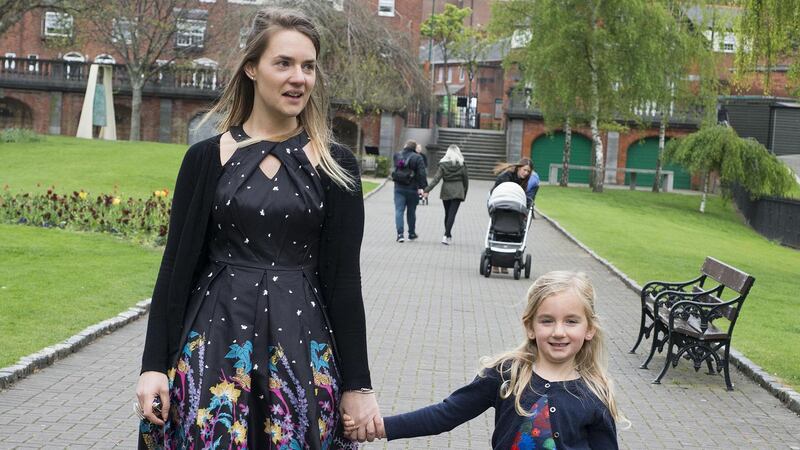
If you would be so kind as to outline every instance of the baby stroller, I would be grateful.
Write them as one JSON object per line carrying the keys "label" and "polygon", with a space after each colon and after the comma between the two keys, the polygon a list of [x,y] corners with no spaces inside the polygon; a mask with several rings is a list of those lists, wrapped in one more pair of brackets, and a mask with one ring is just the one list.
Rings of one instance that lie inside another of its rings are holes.
{"label": "baby stroller", "polygon": [[485,243],[485,250],[481,253],[480,274],[490,278],[492,267],[513,268],[514,279],[519,279],[523,270],[526,278],[530,278],[532,264],[530,254],[525,254],[527,235],[531,218],[531,210],[528,206],[525,193],[521,186],[512,182],[506,182],[497,186],[492,192],[488,201],[488,209],[490,216],[490,220]]}

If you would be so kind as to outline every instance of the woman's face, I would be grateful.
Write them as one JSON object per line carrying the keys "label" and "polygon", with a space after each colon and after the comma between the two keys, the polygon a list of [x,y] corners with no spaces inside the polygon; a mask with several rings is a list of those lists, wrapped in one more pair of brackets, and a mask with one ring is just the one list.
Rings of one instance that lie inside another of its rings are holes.
{"label": "woman's face", "polygon": [[523,165],[525,166],[520,166],[517,170],[517,176],[522,179],[528,178],[528,177],[531,173],[531,167],[527,165]]}
{"label": "woman's face", "polygon": [[308,102],[316,80],[316,51],[312,41],[302,33],[292,30],[280,30],[273,33],[269,38],[269,42],[267,47],[256,64],[251,64],[245,68],[247,75],[254,79],[256,95],[265,108],[268,115],[280,120],[290,117],[297,117],[303,110]]}

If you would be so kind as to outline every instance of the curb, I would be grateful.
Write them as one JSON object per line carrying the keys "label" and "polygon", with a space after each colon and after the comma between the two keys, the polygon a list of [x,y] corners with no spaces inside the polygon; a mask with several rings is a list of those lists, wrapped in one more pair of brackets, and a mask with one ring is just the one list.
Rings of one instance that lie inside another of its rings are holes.
{"label": "curb", "polygon": [[[735,349],[731,348],[730,353],[730,362],[746,376],[758,384],[779,400],[789,409],[795,413],[800,415],[800,393],[783,384]],[[536,212],[570,240],[607,268],[610,272],[621,280],[624,284],[639,296],[642,288],[638,284],[610,262],[601,257],[566,230],[555,220],[542,213],[539,209],[534,208]]]}
{"label": "curb", "polygon": [[89,326],[80,332],[61,342],[45,348],[35,353],[22,357],[13,365],[0,368],[0,390],[7,388],[18,380],[28,376],[43,368],[47,367],[86,346],[97,339],[143,316],[149,311],[151,299],[149,298],[138,302],[135,306],[128,309],[111,318]]}
{"label": "curb", "polygon": [[[151,299],[149,298],[139,302],[133,307],[120,313],[114,317],[89,326],[80,332],[61,342],[45,348],[35,353],[20,358],[16,364],[0,368],[0,390],[6,389],[18,380],[26,377],[64,358],[86,346],[100,337],[110,333],[131,322],[140,318],[149,312]],[[377,187],[364,196],[364,201],[379,191],[388,182],[388,178],[381,181]]]}
{"label": "curb", "polygon": [[386,178],[381,182],[380,182],[378,186],[364,196],[363,199],[365,201],[380,190],[386,185],[389,180],[390,179]]}

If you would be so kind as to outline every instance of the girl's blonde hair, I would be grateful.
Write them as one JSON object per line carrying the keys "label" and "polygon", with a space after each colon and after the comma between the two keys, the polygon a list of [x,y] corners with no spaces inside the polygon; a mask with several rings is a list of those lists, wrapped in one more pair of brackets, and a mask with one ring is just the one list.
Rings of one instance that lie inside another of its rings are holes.
{"label": "girl's blonde hair", "polygon": [[455,144],[451,144],[448,148],[445,154],[439,162],[452,162],[458,165],[464,165],[464,159],[459,147]]}
{"label": "girl's blonde hair", "polygon": [[[292,30],[300,33],[311,39],[316,51],[316,56],[320,55],[320,34],[311,20],[301,12],[289,9],[269,7],[258,11],[254,17],[247,38],[232,76],[218,101],[205,116],[201,123],[206,121],[217,113],[223,117],[218,126],[218,131],[225,132],[232,126],[241,126],[249,117],[253,108],[255,92],[254,82],[247,75],[244,69],[247,64],[256,64],[268,46],[270,38],[277,30]],[[334,143],[328,118],[329,101],[326,90],[324,75],[319,64],[315,64],[316,82],[306,106],[298,117],[298,128],[288,135],[269,137],[269,140],[280,141],[297,134],[304,128],[310,139],[310,144],[319,157],[322,170],[337,184],[349,190],[356,189],[354,177],[337,163],[330,151],[330,145]],[[250,145],[263,139],[256,138],[238,142],[237,147]]]}
{"label": "girl's blonde hair", "polygon": [[[627,422],[618,409],[614,396],[612,383],[607,374],[607,358],[603,331],[600,326],[598,317],[594,311],[595,291],[586,275],[582,272],[560,271],[553,271],[539,277],[528,290],[526,307],[522,319],[525,331],[532,330],[537,312],[545,299],[564,292],[571,292],[583,301],[583,310],[588,322],[588,329],[595,332],[593,338],[585,342],[575,357],[575,368],[590,390],[606,405],[615,421],[620,422]],[[514,396],[516,412],[523,416],[529,416],[530,412],[524,410],[520,402],[522,395],[529,385],[533,374],[533,367],[538,358],[538,348],[535,340],[528,338],[515,349],[491,358],[486,358],[482,363],[485,369],[497,369],[504,381],[500,393],[503,399]]]}

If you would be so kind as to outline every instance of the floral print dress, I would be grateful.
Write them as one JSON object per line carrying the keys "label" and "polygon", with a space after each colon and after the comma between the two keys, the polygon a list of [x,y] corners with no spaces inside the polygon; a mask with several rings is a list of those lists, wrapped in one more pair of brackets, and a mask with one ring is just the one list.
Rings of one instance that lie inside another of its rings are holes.
{"label": "floral print dress", "polygon": [[[186,316],[183,347],[175,366],[168,371],[171,405],[169,419],[163,428],[141,422],[142,441],[150,448],[213,449],[327,449],[358,448],[343,436],[338,412],[341,382],[334,355],[333,341],[320,296],[316,266],[325,199],[319,177],[302,149],[310,141],[304,132],[282,143],[263,142],[237,149],[225,166],[218,184],[210,225],[209,261],[193,290]],[[279,171],[270,179],[258,165],[271,153],[282,162]],[[237,142],[248,138],[239,126],[230,130]]]}

